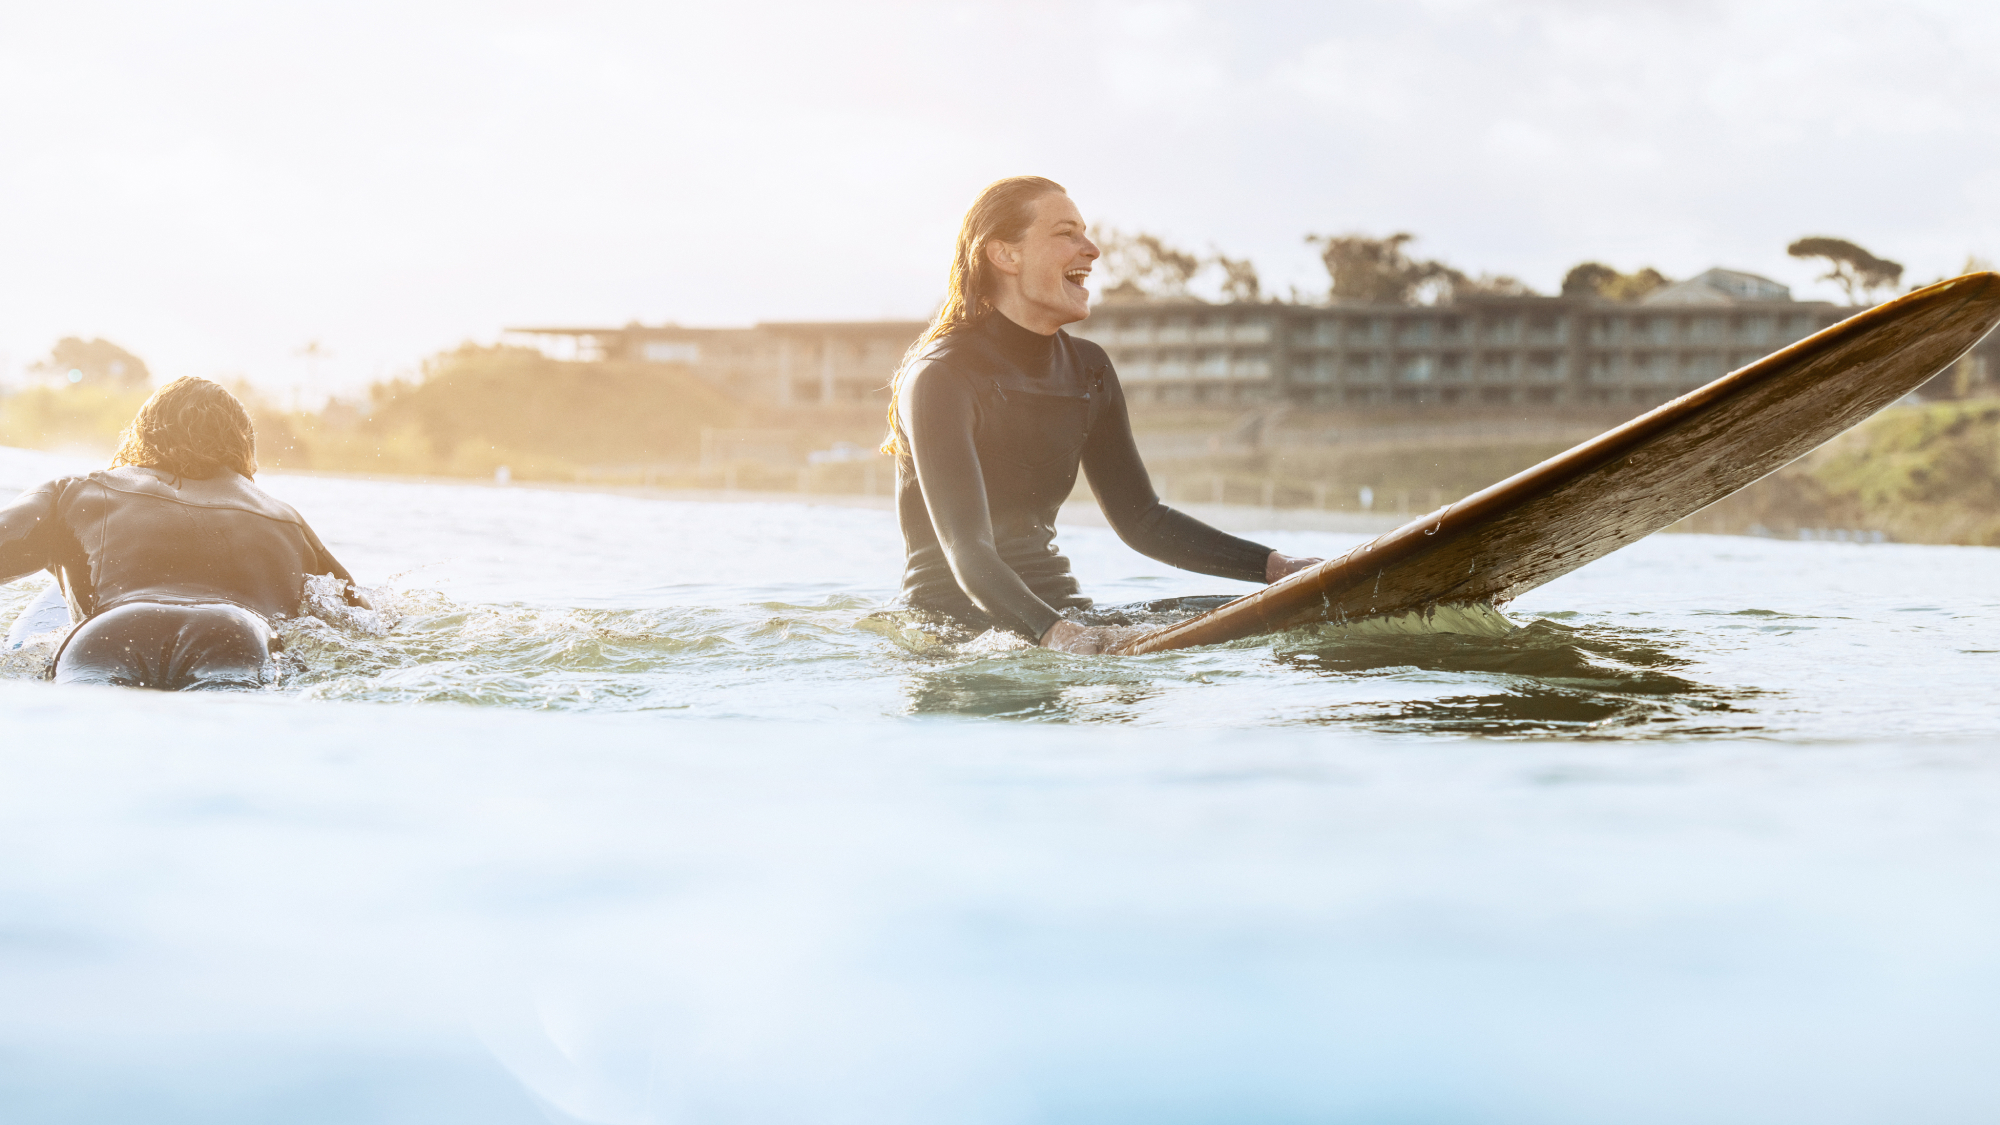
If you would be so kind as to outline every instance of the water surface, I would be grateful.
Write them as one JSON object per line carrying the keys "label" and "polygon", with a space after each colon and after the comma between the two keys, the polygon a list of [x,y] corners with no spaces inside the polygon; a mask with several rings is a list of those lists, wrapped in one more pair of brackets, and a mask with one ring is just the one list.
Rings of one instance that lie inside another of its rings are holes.
{"label": "water surface", "polygon": [[[385,609],[380,619],[325,606],[285,630],[294,663],[279,692],[310,699],[391,702],[441,701],[565,711],[665,711],[688,717],[878,721],[937,714],[1048,722],[1184,727],[1330,725],[1389,732],[1647,739],[1746,736],[1781,739],[1983,734],[2000,728],[2000,701],[1987,687],[2000,668],[2000,556],[1986,549],[1658,535],[1526,596],[1477,633],[1323,628],[1189,652],[1116,659],[1047,654],[994,634],[968,644],[930,643],[921,631],[872,618],[894,598],[901,543],[889,512],[863,508],[687,502],[550,490],[411,485],[277,476],[266,486],[299,506]],[[1165,568],[1128,550],[1105,528],[1074,527],[1062,536],[1087,590],[1103,604],[1251,587]],[[1354,547],[1363,536],[1234,528],[1292,553],[1328,556]],[[32,592],[23,582],[7,589],[0,615]],[[13,675],[33,670],[33,655],[13,661]]]}
{"label": "water surface", "polygon": [[[328,610],[287,627],[295,668],[268,692],[196,696],[55,687],[33,679],[44,649],[0,664],[0,1117],[33,1125],[340,1123],[1346,1123],[1350,1125],[1985,1122],[1999,1113],[2000,962],[1999,555],[1987,550],[1658,535],[1542,589],[1469,633],[1311,632],[1133,660],[1044,654],[999,638],[930,645],[867,622],[891,595],[901,547],[887,511],[272,477],[384,604],[381,619]],[[1088,589],[1106,603],[1228,588],[1143,561],[1100,528],[1063,531]],[[5,452],[0,486],[51,475],[51,458]],[[1287,552],[1330,554],[1358,537],[1272,532]],[[0,615],[34,595],[33,581],[0,588]]]}

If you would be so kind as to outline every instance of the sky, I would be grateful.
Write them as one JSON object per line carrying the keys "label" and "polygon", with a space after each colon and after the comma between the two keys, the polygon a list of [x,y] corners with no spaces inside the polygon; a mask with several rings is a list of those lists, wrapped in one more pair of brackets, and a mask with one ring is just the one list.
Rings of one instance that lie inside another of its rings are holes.
{"label": "sky", "polygon": [[1412,0],[1408,2],[712,2],[122,2],[0,3],[0,378],[13,376],[66,335],[109,338],[144,358],[156,374],[243,378],[308,401],[416,370],[425,356],[523,324],[601,325],[927,316],[939,298],[958,217],[982,185],[1005,174],[1038,173],[1065,183],[1091,221],[1255,260],[1270,290],[1323,294],[1326,278],[1306,234],[1414,232],[1416,253],[1554,291],[1566,269],[1584,259],[1687,276],[1717,264],[1773,276],[1809,299],[1839,295],[1784,246],[1809,233],[1852,239],[1926,282],[2000,250],[2000,4],[1829,0]]}

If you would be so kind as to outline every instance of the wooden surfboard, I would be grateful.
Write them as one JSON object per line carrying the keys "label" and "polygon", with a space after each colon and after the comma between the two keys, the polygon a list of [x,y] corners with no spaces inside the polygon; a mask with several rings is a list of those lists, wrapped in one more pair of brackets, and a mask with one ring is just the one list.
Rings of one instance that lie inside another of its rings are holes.
{"label": "wooden surfboard", "polygon": [[1982,272],[1944,281],[1872,308],[1661,406],[1521,473],[1411,522],[1360,547],[1195,618],[1145,634],[1118,650],[1127,656],[1218,643],[1318,622],[1338,622],[1469,604],[1498,605],[1693,514],[1791,462],[1897,400],[1948,366],[2000,323],[2000,273]]}

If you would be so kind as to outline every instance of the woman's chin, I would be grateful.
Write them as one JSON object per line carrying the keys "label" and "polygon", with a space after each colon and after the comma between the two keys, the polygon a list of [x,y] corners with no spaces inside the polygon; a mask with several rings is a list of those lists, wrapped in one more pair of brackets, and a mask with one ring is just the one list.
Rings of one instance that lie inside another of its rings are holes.
{"label": "woman's chin", "polygon": [[1063,323],[1072,323],[1086,319],[1089,314],[1089,300],[1087,290],[1080,298],[1072,297],[1053,309],[1063,317]]}

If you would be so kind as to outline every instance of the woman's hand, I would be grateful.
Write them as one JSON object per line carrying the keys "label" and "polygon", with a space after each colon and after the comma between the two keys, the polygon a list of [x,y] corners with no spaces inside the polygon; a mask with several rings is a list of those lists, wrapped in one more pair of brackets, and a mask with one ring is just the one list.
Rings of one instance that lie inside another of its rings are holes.
{"label": "woman's hand", "polygon": [[1039,643],[1041,647],[1082,655],[1095,655],[1111,653],[1119,646],[1146,631],[1138,628],[1102,627],[1085,627],[1072,622],[1059,620],[1044,633]]}
{"label": "woman's hand", "polygon": [[1266,583],[1273,583],[1293,573],[1318,564],[1325,560],[1318,558],[1291,557],[1274,551],[1267,557],[1266,568]]}

